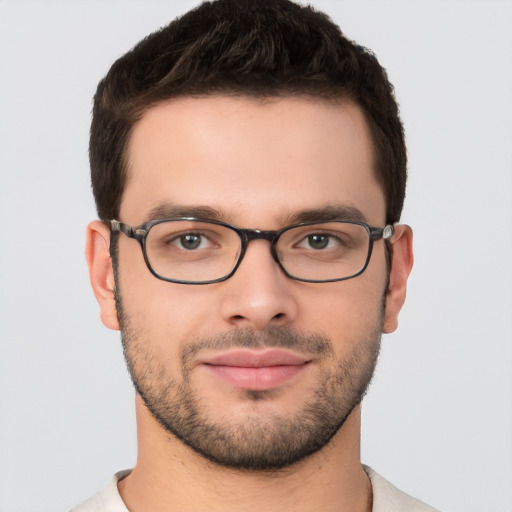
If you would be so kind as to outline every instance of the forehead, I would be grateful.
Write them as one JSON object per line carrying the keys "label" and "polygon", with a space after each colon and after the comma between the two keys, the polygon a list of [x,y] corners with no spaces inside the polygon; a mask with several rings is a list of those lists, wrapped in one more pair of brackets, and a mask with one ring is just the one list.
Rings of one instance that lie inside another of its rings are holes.
{"label": "forehead", "polygon": [[335,102],[301,97],[258,99],[221,96],[211,96],[200,98],[182,98],[163,103],[148,110],[134,127],[128,149],[128,178],[121,205],[121,218],[127,222],[137,223],[148,220],[148,214],[163,205],[206,207],[218,210],[226,221],[267,228],[276,227],[296,211],[327,207],[339,204],[359,208],[370,221],[379,222],[384,219],[384,197],[373,172],[373,152],[368,128],[361,110],[351,102]]}

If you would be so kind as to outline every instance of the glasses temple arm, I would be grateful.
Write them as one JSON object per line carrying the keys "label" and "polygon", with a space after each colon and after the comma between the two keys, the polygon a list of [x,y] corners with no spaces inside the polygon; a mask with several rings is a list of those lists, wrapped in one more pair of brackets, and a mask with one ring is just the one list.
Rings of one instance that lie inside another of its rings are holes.
{"label": "glasses temple arm", "polygon": [[132,227],[132,226],[120,222],[114,219],[113,218],[110,222],[111,231],[114,232],[121,232],[125,234],[127,236],[131,238],[135,238],[134,231]]}

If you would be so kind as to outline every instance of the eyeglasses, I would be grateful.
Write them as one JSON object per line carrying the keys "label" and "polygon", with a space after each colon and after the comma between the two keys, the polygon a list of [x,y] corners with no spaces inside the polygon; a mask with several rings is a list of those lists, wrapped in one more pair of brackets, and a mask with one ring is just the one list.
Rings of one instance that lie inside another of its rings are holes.
{"label": "eyeglasses", "polygon": [[184,284],[209,284],[226,280],[234,274],[243,259],[249,242],[260,239],[269,241],[272,256],[287,276],[295,280],[316,283],[339,281],[353,278],[364,272],[370,260],[374,242],[383,239],[388,239],[395,233],[392,224],[381,228],[370,227],[367,223],[342,221],[303,223],[292,225],[276,231],[243,229],[218,221],[206,221],[194,218],[171,218],[151,221],[135,227],[114,220],[110,220],[111,232],[121,232],[139,242],[146,264],[154,276],[165,281]]}

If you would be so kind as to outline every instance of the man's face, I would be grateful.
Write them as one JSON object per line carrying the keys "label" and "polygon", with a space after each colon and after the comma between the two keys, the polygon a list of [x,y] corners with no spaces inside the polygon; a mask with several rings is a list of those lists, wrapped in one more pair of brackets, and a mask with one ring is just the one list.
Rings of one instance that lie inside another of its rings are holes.
{"label": "man's face", "polygon": [[[384,307],[387,278],[384,242],[376,242],[368,269],[360,276],[346,281],[327,283],[304,283],[286,277],[271,256],[267,240],[252,241],[239,268],[228,281],[205,285],[183,285],[158,280],[148,271],[138,243],[121,234],[116,282],[118,308],[126,357],[134,383],[149,412],[167,430],[209,459],[224,465],[257,469],[284,467],[323,447],[332,438],[364,394],[374,369],[385,318]],[[360,110],[350,103],[336,105],[318,100],[289,98],[262,101],[221,97],[179,99],[151,108],[134,128],[128,151],[128,179],[122,202],[119,221],[136,226],[153,218],[176,215],[199,216],[215,210],[216,218],[242,228],[278,230],[305,213],[311,217],[328,208],[356,208],[371,226],[383,227],[385,219],[385,200],[374,176],[371,144],[366,124]]]}

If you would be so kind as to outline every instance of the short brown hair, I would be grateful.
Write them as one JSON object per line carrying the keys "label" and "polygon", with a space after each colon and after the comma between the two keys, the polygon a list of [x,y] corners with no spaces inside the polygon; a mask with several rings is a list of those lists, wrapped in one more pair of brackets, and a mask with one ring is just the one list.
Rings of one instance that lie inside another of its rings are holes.
{"label": "short brown hair", "polygon": [[376,177],[383,189],[386,201],[386,223],[399,221],[405,195],[406,177],[406,152],[403,129],[392,87],[384,70],[370,51],[346,38],[337,26],[325,14],[286,0],[217,0],[202,4],[141,41],[131,50],[115,62],[104,79],[99,83],[94,102],[89,151],[93,191],[99,217],[103,220],[117,218],[127,177],[126,152],[132,128],[147,110],[161,102],[176,97],[221,94],[258,97],[304,95],[328,99],[350,99],[361,108],[367,120],[374,146]]}

